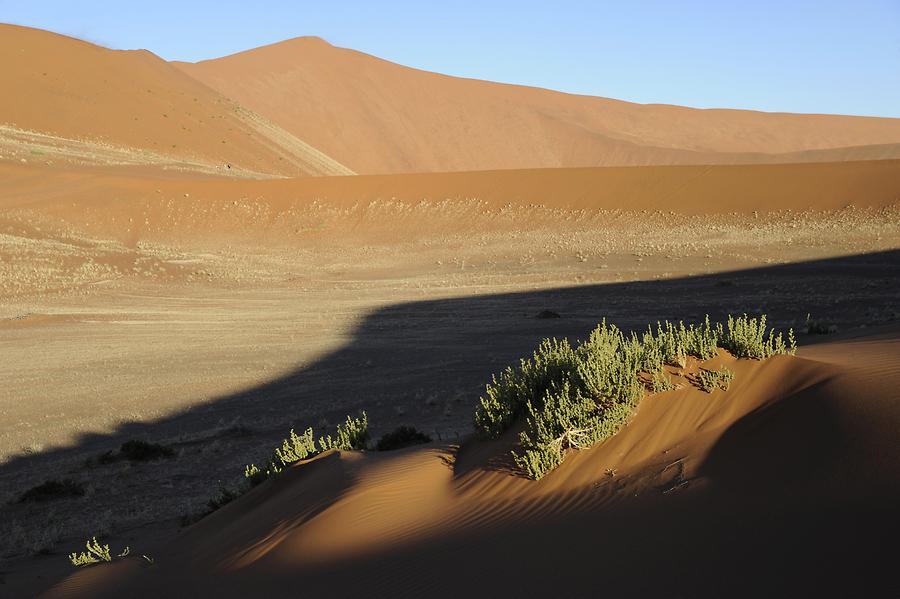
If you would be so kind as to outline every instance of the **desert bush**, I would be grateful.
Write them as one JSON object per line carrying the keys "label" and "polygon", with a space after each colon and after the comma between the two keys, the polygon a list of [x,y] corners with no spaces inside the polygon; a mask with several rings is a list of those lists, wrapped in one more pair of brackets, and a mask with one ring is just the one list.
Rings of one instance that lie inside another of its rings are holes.
{"label": "desert bush", "polygon": [[238,498],[241,493],[233,491],[225,487],[222,487],[217,495],[209,499],[207,503],[207,506],[210,513],[217,510]]}
{"label": "desert bush", "polygon": [[654,393],[659,393],[675,389],[677,387],[663,370],[651,372],[651,377],[649,387],[650,391]]}
{"label": "desert bush", "polygon": [[614,404],[603,410],[599,409],[594,399],[583,394],[581,390],[566,381],[557,389],[548,391],[539,407],[530,402],[527,406],[527,428],[520,435],[521,451],[513,451],[514,462],[532,478],[539,479],[562,462],[567,448],[583,449],[604,440],[616,433],[626,422],[636,405],[638,397],[630,398],[622,403]]}
{"label": "desert bush", "polygon": [[386,433],[379,440],[376,445],[377,451],[386,451],[398,449],[418,444],[428,443],[432,441],[431,437],[410,426],[399,426],[394,431]]}
{"label": "desert bush", "polygon": [[[627,335],[604,319],[585,341],[574,347],[567,340],[544,339],[530,358],[521,360],[517,368],[509,367],[493,377],[481,398],[474,417],[476,431],[488,438],[497,438],[525,413],[525,429],[520,435],[520,447],[512,452],[516,463],[530,476],[537,479],[560,463],[567,449],[587,447],[613,434],[623,426],[643,396],[646,386],[654,393],[674,388],[665,372],[664,365],[685,367],[688,355],[704,361],[717,355],[720,347],[739,357],[762,359],[778,353],[794,353],[795,345],[792,331],[788,331],[786,341],[781,333],[767,332],[765,316],[756,319],[745,316],[729,317],[727,329],[706,317],[701,325],[660,322],[640,335]],[[715,387],[726,388],[733,375],[726,370],[700,375]]]}
{"label": "desert bush", "polygon": [[141,440],[131,440],[121,444],[120,451],[121,456],[130,461],[149,461],[173,457],[176,453],[170,448],[157,443],[152,443]]}
{"label": "desert bush", "polygon": [[561,384],[565,378],[572,376],[577,365],[577,359],[574,351],[567,340],[545,339],[534,353],[531,359],[521,359],[518,369],[508,368],[492,379],[480,401],[480,407],[475,416],[475,427],[488,437],[496,437],[506,430],[519,415],[528,401],[539,401],[552,385]]}
{"label": "desert bush", "polygon": [[312,428],[307,428],[303,435],[297,435],[293,429],[291,429],[288,439],[283,440],[281,448],[275,448],[275,455],[280,462],[284,465],[288,465],[308,457],[317,453]]}
{"label": "desert bush", "polygon": [[719,370],[700,369],[699,373],[693,378],[693,382],[702,390],[709,393],[716,389],[727,390],[735,375],[723,365]]}
{"label": "desert bush", "polygon": [[[101,562],[111,562],[112,558],[109,545],[101,545],[95,536],[86,542],[86,551],[79,553],[74,552],[68,555],[71,564],[75,566],[81,566],[93,564]],[[116,556],[121,558],[128,556],[131,548],[127,547],[120,553]]]}
{"label": "desert bush", "polygon": [[766,316],[762,315],[758,318],[750,318],[745,314],[736,318],[729,316],[727,322],[727,330],[720,330],[720,346],[727,350],[737,358],[765,359],[776,354],[795,354],[796,346],[792,328],[787,331],[787,342],[780,331],[777,335],[771,329],[766,336]]}
{"label": "desert bush", "polygon": [[836,325],[812,319],[810,314],[807,314],[805,325],[805,333],[813,335],[822,335],[835,333],[839,330]]}
{"label": "desert bush", "polygon": [[71,497],[79,497],[85,495],[85,489],[83,483],[71,479],[55,480],[48,480],[26,491],[19,496],[18,501],[20,503],[46,501]]}
{"label": "desert bush", "polygon": [[351,418],[348,414],[344,424],[337,427],[336,434],[334,438],[330,435],[326,437],[320,437],[319,444],[321,451],[325,451],[331,449],[336,449],[345,451],[366,449],[369,437],[367,413],[364,410],[359,418]]}

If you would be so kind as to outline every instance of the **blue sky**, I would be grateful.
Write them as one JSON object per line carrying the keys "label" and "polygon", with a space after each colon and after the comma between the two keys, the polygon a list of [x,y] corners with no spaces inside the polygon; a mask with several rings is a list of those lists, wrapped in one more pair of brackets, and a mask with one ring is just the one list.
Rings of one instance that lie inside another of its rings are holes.
{"label": "blue sky", "polygon": [[296,1],[82,1],[0,0],[0,20],[64,33],[114,48],[146,48],[165,58],[192,61],[219,56],[301,35],[318,35],[337,45],[353,48],[403,64],[449,74],[530,85],[646,103],[667,103],[703,107],[731,107],[776,111],[836,113],[900,117],[900,0],[742,1],[733,0],[497,1]]}

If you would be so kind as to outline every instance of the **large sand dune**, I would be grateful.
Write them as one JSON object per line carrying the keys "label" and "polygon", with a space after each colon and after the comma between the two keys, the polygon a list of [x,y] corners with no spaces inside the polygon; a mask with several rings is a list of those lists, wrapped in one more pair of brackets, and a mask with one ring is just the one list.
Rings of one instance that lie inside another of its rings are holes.
{"label": "large sand dune", "polygon": [[[43,162],[54,146],[76,146],[67,153],[77,153],[80,162],[166,162],[178,164],[217,166],[223,174],[229,173],[225,165],[255,173],[289,175],[351,173],[345,168],[297,138],[191,78],[148,51],[115,51],[57,34],[24,27],[0,24],[0,59],[4,66],[0,74],[0,126],[0,149],[17,159]],[[108,155],[111,150],[132,154],[130,159]],[[35,145],[32,134],[44,134],[44,145]],[[3,147],[13,146],[18,139],[20,153]]]}
{"label": "large sand dune", "polygon": [[609,99],[566,94],[547,90],[451,77],[404,67],[355,51],[335,47],[320,39],[307,36],[200,63],[175,63],[180,69],[245,106],[265,116],[360,173],[382,173],[580,166],[725,163],[827,159],[815,155],[781,156],[777,154],[900,142],[900,119],[770,113],[736,110],[702,110],[666,105],[641,105]]}

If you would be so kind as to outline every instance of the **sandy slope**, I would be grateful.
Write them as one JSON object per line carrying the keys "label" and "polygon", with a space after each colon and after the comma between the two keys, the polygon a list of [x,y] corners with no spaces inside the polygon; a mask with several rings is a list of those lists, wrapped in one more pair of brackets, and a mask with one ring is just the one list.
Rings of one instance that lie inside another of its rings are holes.
{"label": "sandy slope", "polygon": [[[130,149],[133,161],[139,161],[144,150],[156,157],[167,156],[174,162],[202,163],[223,168],[226,163],[249,171],[286,175],[347,173],[351,172],[298,139],[195,80],[148,51],[114,51],[68,37],[25,27],[0,24],[0,60],[5,65],[0,74],[0,123],[20,131],[48,134],[73,145],[78,141]],[[37,148],[31,143],[22,143],[18,154],[5,153],[24,160],[43,160],[44,148]],[[77,158],[89,162],[92,148],[88,147]],[[94,162],[116,162],[105,155]]]}
{"label": "sandy slope", "polygon": [[[345,215],[376,203],[396,204],[401,213],[423,203],[463,206],[468,202],[481,211],[502,211],[510,207],[589,212],[619,210],[680,213],[686,215],[842,209],[848,206],[882,208],[897,205],[900,195],[900,160],[879,160],[858,162],[758,165],[674,166],[512,170],[482,172],[307,178],[262,181],[196,177],[175,173],[163,174],[141,169],[51,168],[0,162],[4,184],[0,192],[0,209],[12,213],[34,213],[61,219],[88,232],[121,241],[195,239],[198,234],[227,237],[233,241],[266,231],[266,243],[295,242],[307,233],[290,228],[300,213],[320,212],[319,220],[326,220],[329,213]],[[410,234],[430,226],[427,219],[406,223]],[[478,227],[463,217],[450,229]]]}
{"label": "sandy slope", "polygon": [[334,47],[319,38],[303,37],[196,64],[174,63],[183,71],[272,120],[360,173],[377,173],[613,165],[680,164],[838,159],[813,155],[785,157],[759,155],[900,142],[900,119],[769,113],[735,110],[701,110],[665,105],[640,105],[609,99],[565,94],[547,90],[451,77],[404,67],[356,51]]}
{"label": "sandy slope", "polygon": [[596,448],[571,455],[564,465],[537,484],[511,473],[507,451],[511,439],[417,448],[384,454],[330,453],[291,468],[284,476],[253,491],[182,533],[173,542],[158,548],[153,566],[137,558],[74,573],[45,597],[158,596],[201,592],[218,596],[294,597],[299,589],[341,596],[545,596],[553,591],[571,597],[595,597],[599,590],[619,596],[756,596],[760,594],[838,596],[851,592],[870,596],[892,580],[886,567],[897,519],[891,513],[900,497],[900,461],[894,449],[900,420],[896,355],[891,365],[868,368],[781,357],[762,363],[719,356],[737,375],[729,391],[708,395],[690,387],[647,398],[630,424],[620,434]]}

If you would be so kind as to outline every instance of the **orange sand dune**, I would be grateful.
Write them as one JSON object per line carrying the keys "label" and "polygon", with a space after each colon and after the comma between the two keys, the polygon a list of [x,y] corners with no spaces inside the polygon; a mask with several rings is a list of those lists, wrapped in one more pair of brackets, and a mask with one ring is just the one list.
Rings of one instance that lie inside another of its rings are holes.
{"label": "orange sand dune", "polygon": [[508,455],[512,435],[495,442],[464,441],[462,446],[436,445],[386,453],[332,452],[298,465],[184,531],[174,541],[155,548],[153,566],[138,558],[78,571],[44,596],[49,597],[163,596],[286,597],[319,591],[338,596],[546,596],[591,597],[601,594],[620,596],[874,596],[893,580],[890,564],[896,531],[895,507],[900,499],[900,457],[894,449],[900,425],[896,353],[890,366],[865,367],[782,356],[762,363],[719,356],[737,375],[729,391],[706,394],[690,387],[646,398],[630,424],[614,438],[590,450],[572,453],[560,468],[536,483],[512,472]]}
{"label": "orange sand dune", "polygon": [[[384,173],[616,165],[729,163],[791,160],[774,154],[900,142],[900,119],[770,113],[740,110],[702,110],[666,105],[648,105],[447,76],[400,66],[356,51],[334,47],[319,38],[303,37],[200,63],[174,63],[185,72],[275,122],[360,173]],[[830,160],[810,154],[805,160]]]}
{"label": "orange sand dune", "polygon": [[[22,130],[55,135],[71,144],[72,138],[131,148],[139,159],[141,150],[170,156],[174,159],[216,164],[223,168],[226,163],[251,171],[285,175],[351,173],[346,169],[286,132],[234,103],[147,51],[113,51],[86,42],[36,29],[0,24],[0,61],[4,65],[0,75],[0,123]],[[25,150],[23,160],[36,159]]]}

